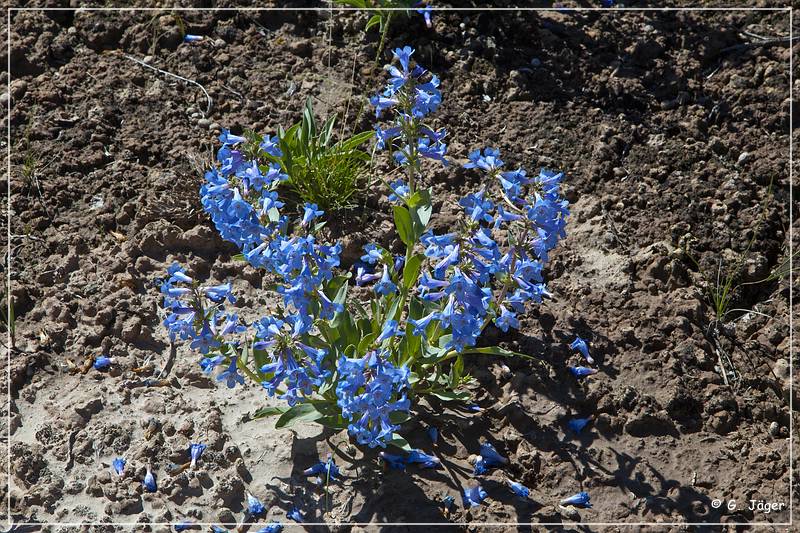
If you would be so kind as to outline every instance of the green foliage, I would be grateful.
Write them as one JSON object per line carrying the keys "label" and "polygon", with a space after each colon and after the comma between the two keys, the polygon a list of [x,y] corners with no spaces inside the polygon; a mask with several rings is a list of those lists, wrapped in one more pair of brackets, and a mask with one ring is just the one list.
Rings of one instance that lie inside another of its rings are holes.
{"label": "green foliage", "polygon": [[305,202],[315,203],[323,210],[337,210],[353,206],[353,198],[359,190],[364,181],[371,157],[369,153],[358,148],[375,135],[372,131],[359,133],[349,138],[333,142],[333,135],[336,122],[336,115],[331,116],[320,125],[316,122],[310,97],[303,111],[302,120],[288,129],[278,128],[279,147],[283,153],[283,157],[269,157],[281,165],[282,169],[289,177],[288,186]]}
{"label": "green foliage", "polygon": [[0,332],[9,334],[10,340],[10,345],[8,348],[14,349],[15,345],[15,320],[16,322],[13,300],[7,285],[0,299]]}

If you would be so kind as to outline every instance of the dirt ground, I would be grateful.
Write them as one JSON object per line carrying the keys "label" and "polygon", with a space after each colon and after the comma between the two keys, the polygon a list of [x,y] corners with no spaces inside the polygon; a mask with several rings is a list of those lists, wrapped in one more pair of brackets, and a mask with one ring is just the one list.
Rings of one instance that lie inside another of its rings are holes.
{"label": "dirt ground", "polygon": [[[380,90],[385,76],[374,60],[380,40],[375,29],[364,35],[367,14],[318,11],[177,12],[26,11],[12,14],[10,55],[11,85],[1,104],[11,103],[11,293],[17,317],[14,349],[10,352],[11,426],[0,406],[0,435],[10,434],[11,513],[16,522],[242,522],[247,491],[264,501],[268,518],[284,522],[292,505],[304,510],[307,521],[331,523],[308,530],[359,531],[376,528],[335,523],[438,522],[437,531],[484,531],[484,523],[788,523],[789,484],[799,484],[789,465],[790,390],[789,279],[764,280],[789,256],[789,59],[788,12],[459,12],[435,13],[430,30],[419,16],[398,16],[381,53],[381,65],[396,45],[413,45],[418,60],[442,78],[443,103],[434,124],[449,128],[449,156],[463,162],[469,150],[488,145],[500,148],[509,164],[563,169],[571,213],[567,236],[546,269],[553,298],[524,316],[519,333],[485,332],[486,341],[544,358],[545,364],[482,358],[469,363],[478,414],[423,401],[417,421],[402,428],[412,445],[439,454],[446,467],[440,470],[383,471],[374,452],[350,446],[346,433],[333,434],[311,424],[276,430],[271,419],[250,421],[247,414],[271,402],[255,384],[230,391],[203,375],[187,346],[178,346],[174,365],[160,319],[157,280],[174,259],[209,281],[234,278],[240,307],[263,315],[271,307],[261,274],[231,259],[236,250],[217,236],[199,203],[198,188],[221,127],[269,132],[295,122],[308,95],[321,115],[344,113],[351,132],[373,128],[373,113],[360,111],[363,98]],[[372,239],[395,247],[385,189],[364,186],[363,207],[335,216],[331,236],[343,240],[347,263]],[[427,184],[435,190],[434,228],[445,229],[454,222],[458,198],[478,188],[479,177],[456,166],[429,169]],[[459,490],[473,483],[471,459],[483,438],[492,441],[511,464],[480,479],[489,496],[479,508],[463,509]],[[723,323],[718,323],[706,290],[741,260],[741,283]],[[579,384],[566,369],[580,360],[567,346],[576,333],[589,340],[600,373]],[[325,492],[303,477],[302,470],[333,452],[346,477]],[[591,493],[593,507],[574,515],[558,508],[558,500],[582,490]],[[197,469],[172,475],[173,467],[188,460],[188,442],[208,444]],[[115,359],[108,373],[69,371],[101,353]],[[504,486],[505,473],[531,488],[530,500],[520,500]],[[144,67],[132,59],[200,83],[214,100],[210,112],[202,89]],[[158,493],[142,493],[141,480],[148,462],[158,477]],[[577,436],[565,424],[573,416],[593,416],[592,424]],[[126,478],[111,476],[109,462],[119,455],[129,460]],[[781,511],[749,510],[751,499],[784,505]],[[166,366],[166,386],[148,387],[144,382]],[[442,432],[434,448],[423,430],[431,422]],[[181,31],[206,36],[201,43],[182,43]],[[0,498],[5,503],[7,466],[2,460]],[[448,512],[441,502],[448,494],[457,502]],[[313,3],[291,2],[282,7],[309,7]],[[491,531],[526,530],[509,524]]]}

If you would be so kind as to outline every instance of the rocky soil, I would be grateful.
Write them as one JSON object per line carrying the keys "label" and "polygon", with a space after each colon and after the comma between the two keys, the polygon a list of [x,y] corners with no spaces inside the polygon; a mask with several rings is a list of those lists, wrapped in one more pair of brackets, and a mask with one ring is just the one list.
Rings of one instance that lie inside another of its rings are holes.
{"label": "rocky soil", "polygon": [[[553,298],[524,317],[519,333],[486,332],[487,341],[543,358],[544,364],[484,358],[470,362],[477,413],[429,402],[420,406],[419,420],[403,427],[411,444],[439,454],[446,467],[440,470],[383,471],[373,452],[352,447],[346,434],[330,434],[311,424],[276,430],[270,420],[250,420],[248,414],[270,402],[256,385],[230,390],[203,375],[187,346],[177,346],[174,361],[159,316],[157,280],[175,259],[205,280],[235,279],[240,308],[266,314],[271,304],[261,274],[231,259],[236,251],[217,236],[200,206],[197,191],[221,127],[271,132],[296,121],[307,96],[320,114],[344,113],[351,132],[373,128],[370,110],[359,113],[364,96],[380,90],[384,75],[374,62],[380,39],[375,30],[364,33],[367,14],[318,11],[200,12],[16,11],[11,18],[11,84],[1,103],[11,102],[11,295],[17,317],[14,349],[10,351],[11,427],[1,406],[0,435],[10,434],[11,471],[0,462],[0,477],[10,476],[11,513],[16,522],[193,522],[233,524],[243,521],[248,490],[266,503],[269,519],[287,522],[286,511],[297,505],[313,523],[441,522],[441,530],[483,530],[482,523],[678,523],[789,522],[789,512],[749,510],[750,500],[789,503],[790,469],[789,280],[772,274],[789,255],[789,44],[763,41],[789,35],[787,12],[717,12],[437,12],[429,30],[418,16],[398,16],[380,56],[382,64],[396,45],[410,44],[420,61],[441,77],[444,102],[434,124],[448,127],[451,158],[464,161],[468,151],[486,145],[500,148],[509,164],[564,170],[571,213],[568,236],[551,260],[547,275]],[[331,234],[343,240],[347,262],[371,239],[393,246],[385,189],[365,185],[361,208],[336,215]],[[431,169],[428,179],[436,194],[434,226],[441,230],[454,222],[458,198],[480,186],[478,177],[455,166]],[[481,507],[462,509],[459,489],[474,482],[470,462],[483,439],[493,442],[511,464],[480,479],[489,496]],[[565,368],[580,361],[566,346],[577,334],[589,339],[600,373],[578,384]],[[346,477],[325,490],[306,480],[301,471],[332,452]],[[741,284],[723,321],[716,321],[708,290],[733,270]],[[558,508],[558,500],[582,490],[590,492],[594,508],[575,512]],[[209,445],[196,469],[181,470],[190,441]],[[79,371],[87,359],[104,353],[114,358],[110,372]],[[530,500],[519,500],[503,485],[506,474],[531,488]],[[158,493],[144,493],[140,481],[149,463],[158,479]],[[593,416],[591,425],[577,436],[565,424],[573,416]],[[118,455],[129,460],[125,477],[113,476],[108,465]],[[209,93],[148,68],[137,61],[200,83]],[[433,422],[442,430],[436,447],[428,441],[423,427]],[[182,31],[206,36],[200,43],[182,43]],[[363,531],[365,526],[332,525],[321,530]]]}

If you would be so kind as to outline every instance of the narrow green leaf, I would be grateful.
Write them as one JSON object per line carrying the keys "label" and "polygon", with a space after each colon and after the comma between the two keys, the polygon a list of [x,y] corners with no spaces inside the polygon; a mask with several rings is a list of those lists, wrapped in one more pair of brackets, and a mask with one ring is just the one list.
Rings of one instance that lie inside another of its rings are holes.
{"label": "narrow green leaf", "polygon": [[270,407],[265,407],[261,408],[254,412],[251,418],[258,419],[273,416],[282,415],[287,412],[290,408],[286,406],[272,406]]}
{"label": "narrow green leaf", "polygon": [[367,23],[366,27],[365,28],[365,32],[368,31],[372,27],[376,25],[381,25],[382,19],[381,15],[376,14],[371,17]]}
{"label": "narrow green leaf", "polygon": [[406,263],[403,270],[403,285],[405,290],[409,290],[418,279],[422,263],[424,262],[425,256],[420,254],[416,254],[411,256],[411,257]]}

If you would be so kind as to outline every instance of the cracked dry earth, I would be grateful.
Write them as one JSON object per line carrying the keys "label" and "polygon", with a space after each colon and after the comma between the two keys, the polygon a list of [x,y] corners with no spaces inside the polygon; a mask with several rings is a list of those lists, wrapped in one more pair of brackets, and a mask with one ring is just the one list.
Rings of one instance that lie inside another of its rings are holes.
{"label": "cracked dry earth", "polygon": [[[520,332],[487,331],[485,341],[543,358],[543,363],[485,358],[469,362],[478,413],[427,401],[402,432],[414,446],[438,453],[447,467],[439,470],[384,471],[372,451],[352,447],[347,436],[304,424],[277,430],[270,419],[251,421],[248,414],[271,402],[256,385],[228,390],[203,374],[186,346],[177,346],[173,363],[160,319],[156,279],[177,259],[203,280],[234,279],[241,313],[268,314],[267,278],[231,259],[237,251],[219,239],[200,207],[197,191],[221,127],[269,132],[295,122],[308,95],[321,115],[345,112],[349,128],[360,131],[373,127],[370,112],[359,114],[360,97],[378,91],[384,75],[373,63],[379,40],[374,30],[364,35],[367,14],[302,11],[240,12],[14,12],[10,62],[11,138],[11,296],[17,314],[15,348],[11,353],[11,427],[2,411],[0,434],[10,434],[10,492],[15,521],[174,522],[241,523],[247,490],[266,503],[269,519],[282,520],[295,504],[322,530],[364,531],[346,522],[440,522],[444,531],[483,530],[482,523],[643,522],[788,522],[788,511],[749,510],[749,499],[786,504],[796,476],[789,469],[789,280],[783,277],[760,283],[786,259],[789,235],[789,43],[749,46],[750,35],[788,35],[786,12],[642,13],[437,12],[430,30],[415,16],[392,27],[383,52],[407,43],[442,80],[443,101],[435,125],[448,127],[451,158],[460,161],[482,144],[499,147],[509,164],[563,169],[571,212],[568,235],[546,269],[553,298],[522,317]],[[395,247],[385,190],[364,186],[363,209],[336,215],[330,233],[344,242],[344,262],[350,265],[368,240]],[[456,220],[457,199],[481,185],[476,177],[455,166],[429,170],[428,183],[435,191],[434,229],[444,231]],[[511,461],[480,480],[490,497],[479,508],[461,509],[459,487],[472,483],[470,460],[487,438]],[[720,267],[735,265],[744,254],[743,264],[732,312],[716,334],[707,289]],[[565,368],[580,361],[566,346],[576,334],[589,339],[600,373],[578,384]],[[346,475],[326,493],[302,476],[302,470],[332,452]],[[594,507],[576,514],[557,508],[558,500],[581,490],[590,491]],[[126,56],[196,81],[208,90],[215,105],[206,117],[206,98],[198,88],[148,70]],[[190,441],[209,445],[197,468],[180,472]],[[115,359],[108,373],[72,371],[103,352]],[[503,486],[505,474],[532,488],[530,500],[520,500]],[[578,436],[565,426],[572,416],[593,416],[593,423]],[[160,491],[144,494],[140,481],[151,463]],[[128,459],[128,473],[120,480],[108,468],[116,455]],[[442,434],[433,448],[422,427],[435,421]],[[181,28],[207,37],[201,43],[181,43]],[[713,508],[713,499],[736,500],[737,509]],[[163,386],[145,386],[164,369]],[[448,494],[458,503],[451,511],[441,505]]]}

